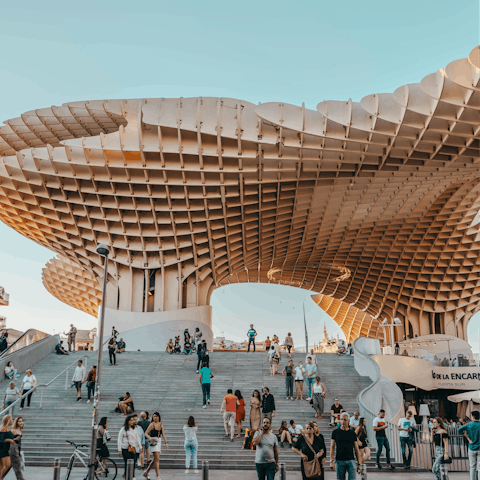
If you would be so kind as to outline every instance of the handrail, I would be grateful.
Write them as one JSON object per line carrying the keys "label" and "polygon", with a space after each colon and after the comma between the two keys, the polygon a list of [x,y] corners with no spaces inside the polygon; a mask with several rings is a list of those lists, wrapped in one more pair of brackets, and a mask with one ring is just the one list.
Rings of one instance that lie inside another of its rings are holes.
{"label": "handrail", "polygon": [[[46,384],[40,384],[34,387],[6,408],[0,412],[0,416],[7,414],[8,410],[12,409],[15,405],[32,392],[36,390],[36,388],[42,388],[41,392],[40,405],[40,409],[42,408],[43,396],[43,392],[44,388],[48,387],[57,379],[66,372],[65,386],[65,390],[67,389],[68,381],[68,372],[70,368],[77,364],[79,360],[91,358],[94,354],[98,352],[98,349],[93,351],[90,355],[83,355],[70,364],[55,377]],[[110,341],[110,337],[102,344],[102,348]],[[85,361],[85,368],[87,364]]]}
{"label": "handrail", "polygon": [[[40,337],[37,341],[50,337],[51,335],[44,332],[42,332],[36,329],[29,329],[22,334],[12,343],[0,354],[0,359],[1,359],[12,353],[21,349],[22,348],[24,348],[30,345],[26,345],[17,349],[14,349],[15,346],[19,344],[19,342],[28,337],[32,332],[36,332],[36,334],[40,334],[43,335],[41,339]],[[9,329],[4,329],[7,330]]]}
{"label": "handrail", "polygon": [[[375,387],[380,387],[380,393],[382,400],[381,387],[382,376],[380,367],[376,361],[370,357],[370,355],[363,351],[360,346],[362,337],[358,337],[354,343],[354,355],[364,359],[367,359],[370,365],[374,367],[375,375],[373,379],[373,383],[368,386],[357,395],[357,400],[359,407],[362,416],[366,418],[368,436],[371,443],[374,437],[373,422],[378,413],[373,413],[365,404],[362,398],[364,394]],[[402,461],[402,456],[398,433],[397,424],[387,421],[386,422],[387,426],[386,435],[389,440],[391,451],[391,456],[398,461]]]}

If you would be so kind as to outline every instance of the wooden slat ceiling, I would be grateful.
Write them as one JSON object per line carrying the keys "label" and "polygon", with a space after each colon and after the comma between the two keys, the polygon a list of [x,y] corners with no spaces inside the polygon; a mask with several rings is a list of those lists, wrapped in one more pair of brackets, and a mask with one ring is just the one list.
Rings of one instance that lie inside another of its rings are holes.
{"label": "wooden slat ceiling", "polygon": [[[480,67],[478,46],[466,59],[457,60],[418,83],[401,86],[393,93],[373,94],[357,102],[325,101],[314,110],[282,103],[255,104],[230,98],[141,99],[80,102],[28,112],[0,128],[0,220],[24,235],[73,261],[95,278],[101,277],[101,261],[94,249],[100,241],[112,246],[111,263],[147,271],[180,264],[182,269],[211,278],[212,288],[236,282],[271,282],[267,272],[276,267],[275,283],[297,282],[311,290],[347,303],[376,319],[381,315],[415,319],[414,328],[419,330],[423,313],[442,312],[445,329],[465,336],[467,319],[479,308],[480,292],[479,228],[475,218],[479,208]],[[325,264],[348,268],[352,275],[342,282],[330,281],[339,273]]]}

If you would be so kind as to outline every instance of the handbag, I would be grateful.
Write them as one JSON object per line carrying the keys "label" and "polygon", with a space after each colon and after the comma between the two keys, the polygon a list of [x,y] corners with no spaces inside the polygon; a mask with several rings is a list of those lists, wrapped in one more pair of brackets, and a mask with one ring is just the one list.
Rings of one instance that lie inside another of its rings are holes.
{"label": "handbag", "polygon": [[314,454],[314,458],[310,461],[302,459],[304,468],[305,476],[308,478],[312,478],[317,477],[321,475],[321,469],[320,464],[316,456],[317,452],[316,453],[312,446],[308,441],[307,438],[304,436],[305,441]]}
{"label": "handbag", "polygon": [[443,464],[451,464],[453,462],[453,458],[452,457],[448,457],[448,458],[446,461],[443,456],[442,459],[440,463]]}
{"label": "handbag", "polygon": [[129,444],[127,449],[128,453],[136,453],[135,447],[130,445]]}

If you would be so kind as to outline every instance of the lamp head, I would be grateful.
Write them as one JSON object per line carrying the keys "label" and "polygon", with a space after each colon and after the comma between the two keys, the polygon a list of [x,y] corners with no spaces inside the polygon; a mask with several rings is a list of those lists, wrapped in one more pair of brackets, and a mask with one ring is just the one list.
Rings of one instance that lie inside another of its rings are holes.
{"label": "lamp head", "polygon": [[109,249],[107,245],[102,243],[97,246],[96,252],[101,255],[106,257],[107,256],[109,255]]}

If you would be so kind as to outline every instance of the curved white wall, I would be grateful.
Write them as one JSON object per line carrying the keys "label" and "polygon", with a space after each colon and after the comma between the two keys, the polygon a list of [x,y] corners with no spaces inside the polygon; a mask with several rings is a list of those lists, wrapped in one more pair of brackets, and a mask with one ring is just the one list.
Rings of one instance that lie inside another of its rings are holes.
{"label": "curved white wall", "polygon": [[196,307],[162,312],[131,312],[106,308],[105,314],[104,341],[109,338],[113,325],[119,332],[119,336],[126,342],[126,351],[165,351],[167,341],[180,334],[183,346],[183,332],[186,327],[192,334],[197,326],[203,334],[209,348],[213,348],[213,333],[211,326],[212,306],[206,306]]}

